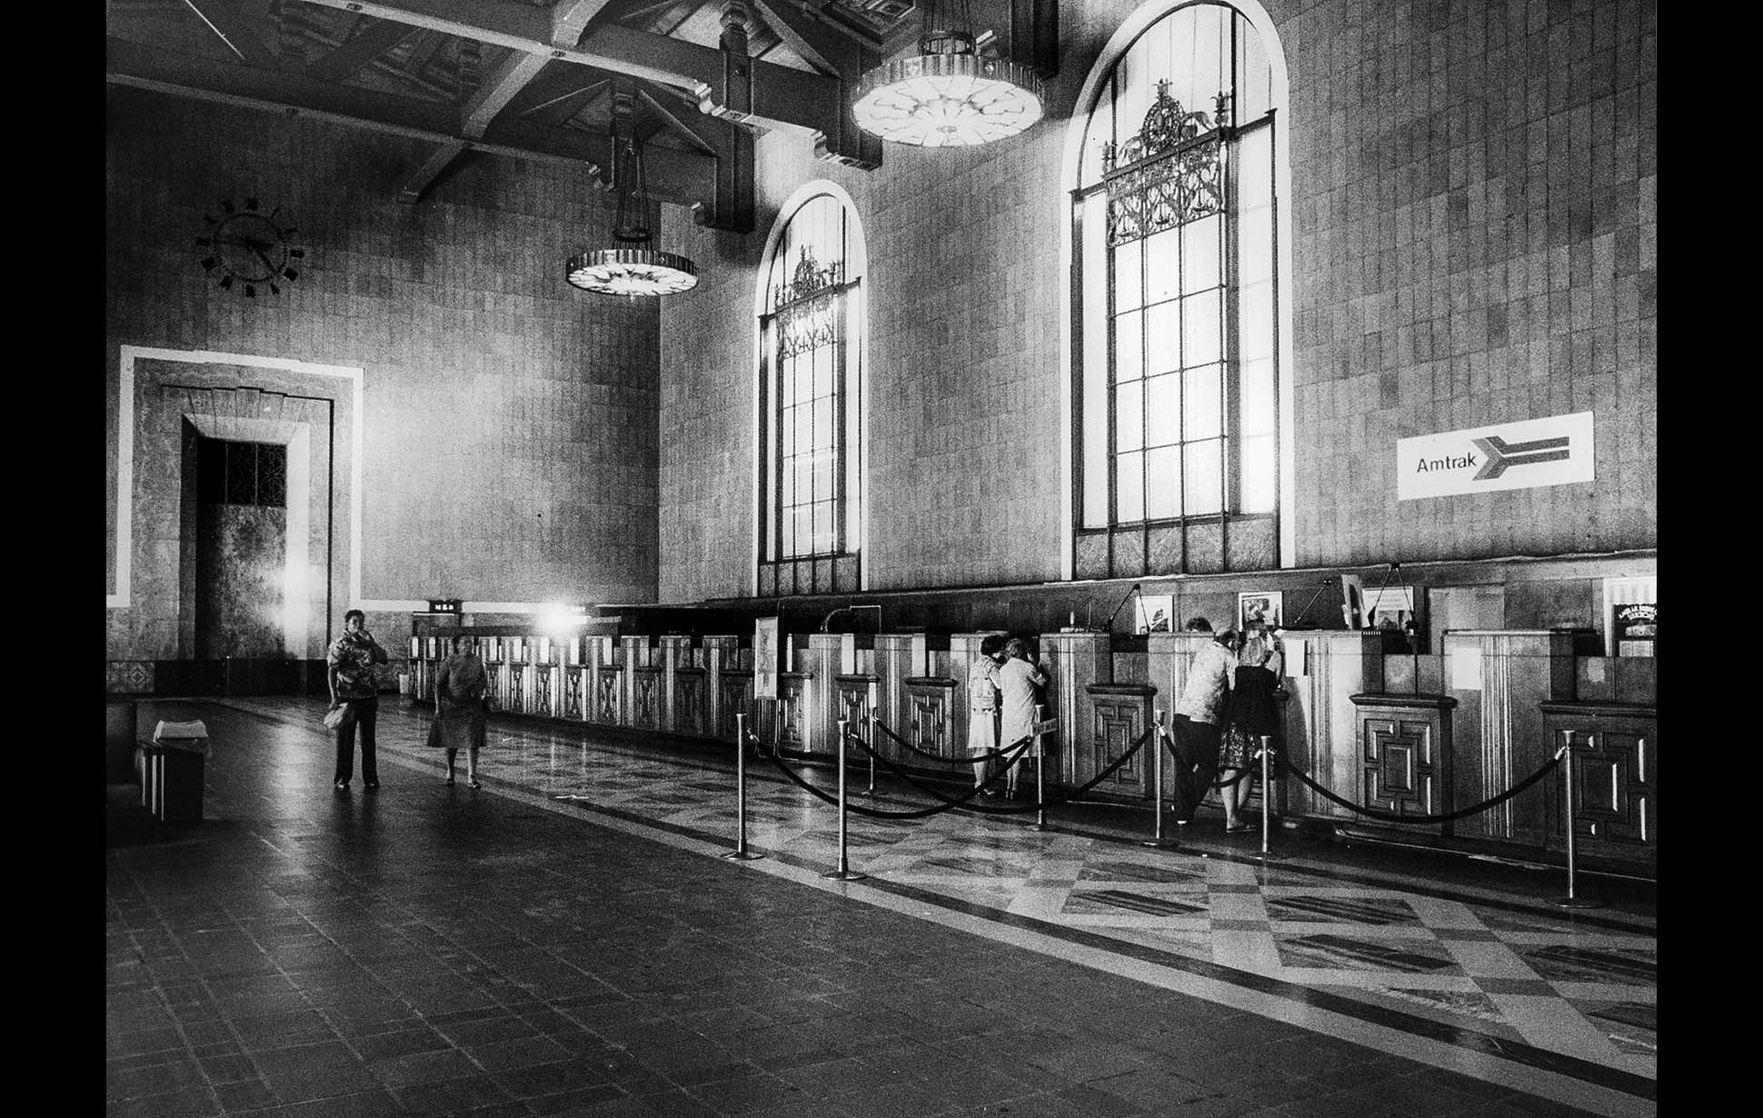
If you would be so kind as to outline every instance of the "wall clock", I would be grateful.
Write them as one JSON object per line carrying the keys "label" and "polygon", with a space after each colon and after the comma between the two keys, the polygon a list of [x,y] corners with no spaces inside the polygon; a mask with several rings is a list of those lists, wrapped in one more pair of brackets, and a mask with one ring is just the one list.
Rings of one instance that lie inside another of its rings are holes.
{"label": "wall clock", "polygon": [[228,198],[220,203],[220,212],[204,215],[210,231],[195,238],[201,257],[201,266],[225,290],[236,291],[253,298],[263,291],[272,294],[280,293],[280,284],[293,282],[299,275],[296,265],[303,261],[304,250],[291,241],[298,228],[279,219],[280,207],[262,213],[257,198],[245,197],[241,205]]}

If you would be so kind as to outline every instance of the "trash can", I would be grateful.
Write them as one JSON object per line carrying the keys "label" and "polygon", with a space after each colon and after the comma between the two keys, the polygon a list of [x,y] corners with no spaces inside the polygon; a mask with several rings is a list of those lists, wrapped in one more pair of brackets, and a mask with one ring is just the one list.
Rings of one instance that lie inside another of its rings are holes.
{"label": "trash can", "polygon": [[156,726],[152,741],[144,745],[143,804],[163,823],[200,823],[202,818],[205,762],[211,748],[203,722],[175,723],[160,721]]}
{"label": "trash can", "polygon": [[107,727],[106,742],[107,764],[107,783],[132,783],[136,778],[133,763],[137,735],[136,722],[137,705],[134,701],[111,699],[107,701]]}

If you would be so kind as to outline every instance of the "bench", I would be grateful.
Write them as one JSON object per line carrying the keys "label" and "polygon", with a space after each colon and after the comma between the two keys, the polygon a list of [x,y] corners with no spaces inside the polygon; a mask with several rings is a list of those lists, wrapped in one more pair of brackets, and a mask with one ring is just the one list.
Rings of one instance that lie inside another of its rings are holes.
{"label": "bench", "polygon": [[159,821],[166,823],[200,823],[202,819],[205,762],[209,752],[207,737],[182,738],[163,735],[163,731],[179,729],[172,724],[160,722],[154,733],[161,739],[144,738],[139,741],[136,752],[140,762],[142,802]]}

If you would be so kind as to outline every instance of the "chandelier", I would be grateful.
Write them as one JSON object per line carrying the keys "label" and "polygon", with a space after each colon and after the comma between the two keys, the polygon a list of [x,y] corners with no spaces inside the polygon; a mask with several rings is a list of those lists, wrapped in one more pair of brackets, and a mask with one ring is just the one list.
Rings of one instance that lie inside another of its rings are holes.
{"label": "chandelier", "polygon": [[924,22],[917,55],[891,61],[862,75],[853,111],[859,127],[888,141],[931,147],[976,145],[1012,137],[1038,122],[1043,112],[1042,84],[1030,69],[1008,59],[979,57],[967,0],[921,0]]}
{"label": "chandelier", "polygon": [[630,123],[635,97],[622,89],[614,93],[613,120],[614,157],[613,180],[617,203],[614,231],[615,247],[590,250],[570,257],[565,278],[573,286],[596,293],[631,297],[675,294],[689,290],[698,283],[697,266],[686,257],[651,248],[650,210],[642,148],[633,138]]}

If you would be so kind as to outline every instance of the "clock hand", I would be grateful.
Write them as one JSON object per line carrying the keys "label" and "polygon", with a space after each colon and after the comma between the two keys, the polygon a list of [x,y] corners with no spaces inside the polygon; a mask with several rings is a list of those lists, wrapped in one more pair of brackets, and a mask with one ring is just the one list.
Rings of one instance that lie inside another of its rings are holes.
{"label": "clock hand", "polygon": [[262,262],[272,276],[279,270],[277,265],[273,264],[261,248],[253,244],[250,249]]}

